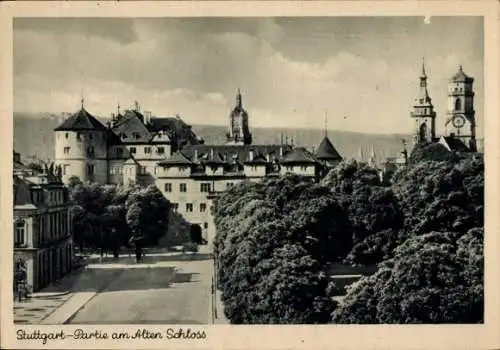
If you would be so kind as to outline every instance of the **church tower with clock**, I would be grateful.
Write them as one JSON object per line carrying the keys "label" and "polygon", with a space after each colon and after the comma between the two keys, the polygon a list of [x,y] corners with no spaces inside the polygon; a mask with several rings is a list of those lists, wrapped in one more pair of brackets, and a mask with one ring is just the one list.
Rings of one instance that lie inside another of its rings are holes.
{"label": "church tower with clock", "polygon": [[227,134],[227,144],[238,145],[248,145],[252,143],[252,136],[249,130],[248,114],[243,107],[242,102],[242,96],[239,89],[237,89],[236,104],[230,114],[229,127],[229,131]]}
{"label": "church tower with clock", "polygon": [[419,92],[417,97],[414,102],[413,109],[410,116],[415,120],[414,139],[414,145],[430,142],[434,142],[436,139],[435,123],[436,117],[436,112],[434,111],[434,107],[427,88],[427,77],[424,63],[422,63],[422,72],[420,77]]}
{"label": "church tower with clock", "polygon": [[458,71],[451,79],[448,84],[448,97],[447,120],[445,125],[446,129],[446,134],[460,139],[471,152],[477,151],[476,140],[476,125],[474,105],[474,96],[473,85],[474,79],[468,76],[464,73],[461,64]]}

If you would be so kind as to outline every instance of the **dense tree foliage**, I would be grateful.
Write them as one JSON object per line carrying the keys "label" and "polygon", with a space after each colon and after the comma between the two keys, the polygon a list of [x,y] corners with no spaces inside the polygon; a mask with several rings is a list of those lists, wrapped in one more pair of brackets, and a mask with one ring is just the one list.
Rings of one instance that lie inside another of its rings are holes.
{"label": "dense tree foliage", "polygon": [[404,218],[397,199],[392,190],[384,186],[376,170],[366,164],[353,161],[348,161],[341,163],[323,179],[322,184],[330,189],[347,214],[352,228],[351,246],[345,259],[348,263],[360,265],[370,265],[378,263],[389,256],[396,244],[396,238],[403,224]]}
{"label": "dense tree foliage", "polygon": [[362,279],[350,287],[347,296],[333,314],[333,322],[338,323],[474,323],[483,321],[483,229],[476,228],[463,235],[456,232],[434,232],[410,238],[396,248],[394,258],[385,261],[376,274]]}
{"label": "dense tree foliage", "polygon": [[[378,172],[368,165],[352,161],[342,162],[317,184],[297,176],[268,179],[258,183],[243,183],[222,194],[215,204],[213,210],[217,231],[215,246],[218,276],[227,317],[234,323],[431,323],[474,323],[483,321],[483,269],[484,161],[480,155],[459,156],[448,152],[440,145],[430,144],[414,150],[410,164],[396,171],[389,184],[381,182]],[[328,264],[342,262],[354,265],[378,265],[377,273],[362,278],[350,287],[346,296],[337,306],[330,298],[332,286],[327,280]],[[325,315],[335,308],[330,317]]]}
{"label": "dense tree foliage", "polygon": [[324,271],[326,263],[344,256],[349,245],[349,224],[343,211],[328,189],[297,176],[288,176],[276,179],[268,179],[258,183],[244,183],[234,187],[222,195],[214,205],[215,222],[218,232],[215,243],[218,266],[219,285],[222,290],[226,316],[234,323],[327,323],[334,303],[327,295],[328,280]]}
{"label": "dense tree foliage", "polygon": [[422,161],[453,161],[457,158],[452,152],[448,151],[444,145],[437,143],[433,142],[431,143],[427,143],[417,144],[412,150],[409,159],[409,164],[416,164]]}
{"label": "dense tree foliage", "polygon": [[144,236],[144,244],[155,244],[160,237],[164,236],[167,230],[170,207],[168,201],[155,186],[144,188],[135,186],[123,187],[111,185],[103,185],[95,183],[83,183],[74,177],[70,182],[70,193],[73,204],[72,210],[73,220],[73,230],[75,241],[81,248],[86,247],[108,251],[113,251],[116,256],[121,246],[128,246],[131,235]]}

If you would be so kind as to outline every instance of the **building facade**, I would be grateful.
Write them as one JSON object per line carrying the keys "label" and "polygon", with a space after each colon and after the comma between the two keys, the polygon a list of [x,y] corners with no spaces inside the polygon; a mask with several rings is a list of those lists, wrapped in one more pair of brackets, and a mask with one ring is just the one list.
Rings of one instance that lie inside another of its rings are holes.
{"label": "building facade", "polygon": [[[106,126],[84,109],[83,102],[80,111],[71,116],[55,129],[56,145],[56,164],[62,168],[62,180],[67,183],[71,176],[78,176],[81,180],[112,184],[155,184],[172,204],[176,217],[180,216],[194,229],[201,229],[203,240],[210,244],[215,236],[215,230],[210,209],[215,195],[242,181],[257,181],[263,178],[293,173],[315,178],[323,176],[327,170],[335,166],[342,158],[326,135],[314,154],[306,149],[287,144],[253,145],[248,113],[243,107],[241,91],[237,90],[235,105],[229,115],[229,131],[226,135],[226,144],[207,145],[179,118],[154,117],[148,112],[141,113],[137,103],[134,109],[113,115]],[[177,223],[168,229],[174,230],[185,229],[186,225],[181,225]]]}
{"label": "building facade", "polygon": [[27,168],[21,162],[19,154],[14,153],[13,190],[14,198],[13,219],[14,251],[14,269],[25,268],[26,282],[30,291],[37,291],[70,271],[72,266],[72,254],[71,215],[67,189],[61,181],[60,170],[53,165],[46,167],[44,173],[38,173]]}

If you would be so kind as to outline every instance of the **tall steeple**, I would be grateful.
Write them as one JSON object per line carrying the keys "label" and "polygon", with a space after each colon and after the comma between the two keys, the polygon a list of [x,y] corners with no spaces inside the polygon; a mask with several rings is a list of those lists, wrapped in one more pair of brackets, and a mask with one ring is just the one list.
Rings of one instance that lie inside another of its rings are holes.
{"label": "tall steeple", "polygon": [[435,120],[436,114],[433,108],[432,101],[429,95],[427,84],[427,76],[425,68],[425,62],[423,57],[422,62],[422,71],[420,77],[419,92],[417,97],[414,102],[413,109],[410,116],[415,119],[415,124],[414,135],[415,143],[431,142],[436,138],[435,129]]}
{"label": "tall steeple", "polygon": [[239,88],[237,88],[236,101],[236,107],[240,109],[242,108],[242,96]]}
{"label": "tall steeple", "polygon": [[237,144],[246,145],[251,144],[252,140],[252,136],[249,130],[249,118],[247,113],[243,107],[242,102],[242,96],[239,88],[238,87],[236,97],[236,104],[230,114],[229,119],[229,131],[227,134],[227,140],[228,144]]}

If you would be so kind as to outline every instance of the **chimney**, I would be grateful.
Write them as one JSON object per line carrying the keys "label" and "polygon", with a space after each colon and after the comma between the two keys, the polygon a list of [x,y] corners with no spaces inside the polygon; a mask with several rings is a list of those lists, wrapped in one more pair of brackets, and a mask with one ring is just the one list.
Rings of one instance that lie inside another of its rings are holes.
{"label": "chimney", "polygon": [[196,148],[194,151],[193,162],[196,162],[194,163],[198,162],[198,151]]}
{"label": "chimney", "polygon": [[271,161],[270,153],[269,152],[266,156],[267,162],[270,163]]}
{"label": "chimney", "polygon": [[251,150],[249,152],[249,160],[252,161],[254,160],[254,152],[255,151]]}
{"label": "chimney", "polygon": [[282,145],[279,149],[279,154],[280,158],[283,157],[283,149]]}

